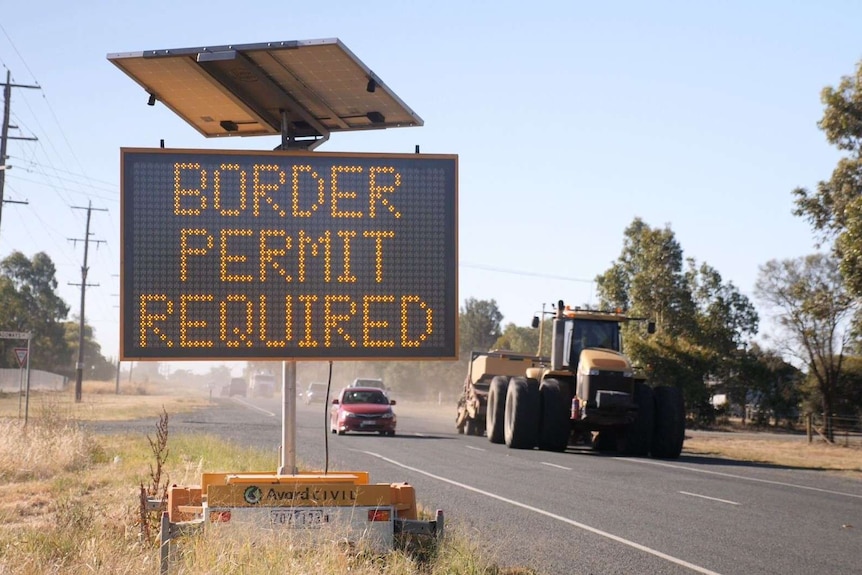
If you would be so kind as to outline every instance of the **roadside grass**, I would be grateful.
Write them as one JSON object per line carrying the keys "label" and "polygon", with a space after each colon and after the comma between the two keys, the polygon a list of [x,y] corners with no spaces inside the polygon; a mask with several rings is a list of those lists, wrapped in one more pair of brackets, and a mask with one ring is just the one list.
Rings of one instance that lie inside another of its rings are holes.
{"label": "roadside grass", "polygon": [[[94,435],[61,412],[47,408],[30,419],[25,429],[17,419],[0,419],[0,575],[75,574],[90,572],[108,574],[157,573],[159,569],[158,535],[143,536],[140,492],[152,478],[154,455],[150,435]],[[324,541],[313,547],[297,544],[286,534],[210,529],[178,540],[179,555],[171,562],[171,574],[232,574],[267,573],[338,575],[345,573],[405,575],[426,574],[529,575],[533,571],[520,569],[499,569],[452,524],[447,524],[447,535],[438,546],[427,547],[418,554],[397,550],[383,556],[346,550],[339,541]],[[198,483],[202,470],[252,471],[271,468],[271,453],[231,444],[208,435],[170,435],[161,475],[164,484]]]}
{"label": "roadside grass", "polygon": [[[147,438],[140,435],[94,435],[77,423],[85,419],[123,419],[116,412],[133,414],[124,418],[152,417],[159,412],[174,413],[207,404],[208,399],[177,396],[156,388],[145,389],[147,395],[101,393],[85,386],[84,401],[111,400],[100,409],[81,410],[68,392],[31,397],[30,420],[25,430],[17,418],[17,395],[0,399],[0,409],[14,408],[7,417],[0,417],[0,575],[73,574],[88,572],[111,574],[159,572],[158,544],[142,536],[139,493],[149,480],[154,458]],[[494,565],[488,551],[471,543],[476,540],[450,519],[443,544],[419,555],[398,551],[382,556],[348,553],[335,542],[325,542],[313,549],[297,545],[285,535],[268,534],[271,539],[209,530],[180,541],[181,552],[172,565],[171,573],[243,574],[272,572],[328,575],[385,573],[389,575],[425,574],[532,575],[528,568],[503,569]],[[752,438],[750,434],[705,435],[697,433],[688,436],[683,452],[806,469],[826,470],[862,480],[862,448],[796,440]],[[170,435],[162,478],[166,483],[197,484],[202,471],[271,469],[272,453],[230,444],[208,435]],[[450,420],[451,410],[442,407],[439,416]],[[141,405],[141,398],[153,398],[153,403]],[[173,397],[185,400],[171,404]],[[432,411],[423,405],[423,413]]]}
{"label": "roadside grass", "polygon": [[78,404],[74,400],[74,384],[64,391],[31,391],[29,401],[29,410],[26,410],[26,400],[17,393],[0,393],[0,417],[18,418],[28,411],[28,418],[50,412],[56,417],[78,421],[119,421],[150,417],[164,408],[170,413],[186,412],[210,405],[210,399],[204,392],[194,393],[187,389],[148,383],[125,383],[120,386],[120,394],[116,393],[115,382],[94,382],[84,381],[82,385],[82,400]]}
{"label": "roadside grass", "polygon": [[862,480],[862,446],[856,445],[829,444],[819,440],[809,443],[803,439],[791,440],[768,438],[752,438],[750,434],[736,434],[729,432],[714,436],[695,435],[686,437],[684,445],[684,454],[710,455],[734,460],[755,462],[801,469],[819,470],[839,473],[844,476]]}

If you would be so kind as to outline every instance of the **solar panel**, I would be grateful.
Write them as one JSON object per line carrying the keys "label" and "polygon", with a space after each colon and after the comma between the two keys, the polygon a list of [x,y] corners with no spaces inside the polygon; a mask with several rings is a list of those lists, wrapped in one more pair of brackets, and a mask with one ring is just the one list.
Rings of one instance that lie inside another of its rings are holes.
{"label": "solar panel", "polygon": [[107,58],[138,83],[150,96],[149,104],[160,101],[206,137],[255,136],[282,135],[282,148],[313,148],[326,140],[331,132],[422,126],[424,121],[414,112],[338,39],[277,42],[108,54]]}

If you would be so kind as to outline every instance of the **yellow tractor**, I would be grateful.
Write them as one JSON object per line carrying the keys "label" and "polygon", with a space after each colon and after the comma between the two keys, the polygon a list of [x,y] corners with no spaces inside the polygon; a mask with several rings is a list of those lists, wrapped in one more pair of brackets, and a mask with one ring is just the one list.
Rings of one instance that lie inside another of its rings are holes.
{"label": "yellow tractor", "polygon": [[[521,377],[496,376],[490,383],[487,404],[487,436],[492,443],[505,443],[509,448],[563,451],[570,445],[589,438],[594,448],[601,451],[618,451],[630,455],[675,459],[681,454],[685,428],[685,410],[681,389],[671,386],[650,387],[643,376],[638,374],[623,351],[621,324],[645,319],[627,316],[619,311],[601,311],[566,307],[561,299],[554,318],[550,365],[530,366]],[[654,322],[648,322],[648,332],[655,332]],[[538,318],[534,318],[534,327],[538,327]]]}

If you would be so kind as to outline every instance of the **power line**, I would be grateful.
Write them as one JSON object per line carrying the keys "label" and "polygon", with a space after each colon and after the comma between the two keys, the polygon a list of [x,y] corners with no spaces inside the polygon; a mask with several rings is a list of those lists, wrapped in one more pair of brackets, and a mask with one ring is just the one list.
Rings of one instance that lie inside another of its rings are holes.
{"label": "power line", "polygon": [[461,267],[477,269],[499,273],[522,276],[535,277],[547,279],[554,279],[558,280],[592,284],[595,280],[545,274],[518,270],[513,270],[480,264],[476,264],[464,262],[459,262]]}

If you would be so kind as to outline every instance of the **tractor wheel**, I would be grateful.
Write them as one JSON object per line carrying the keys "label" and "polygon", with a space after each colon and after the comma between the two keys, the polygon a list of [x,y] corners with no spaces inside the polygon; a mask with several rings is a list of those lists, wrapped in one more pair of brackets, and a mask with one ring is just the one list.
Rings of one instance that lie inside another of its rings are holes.
{"label": "tractor wheel", "polygon": [[511,380],[508,389],[505,410],[504,440],[508,447],[518,449],[531,449],[537,445],[540,410],[540,402],[538,380],[521,377],[516,377]]}
{"label": "tractor wheel", "polygon": [[616,451],[618,447],[618,434],[616,429],[606,429],[605,430],[599,431],[594,438],[592,446],[593,450],[601,452],[607,452]]}
{"label": "tractor wheel", "polygon": [[562,452],[566,449],[571,431],[570,407],[571,399],[565,391],[568,386],[563,386],[557,379],[549,378],[541,382],[539,389],[541,401],[541,424],[539,434],[539,448],[544,450]]}
{"label": "tractor wheel", "polygon": [[634,388],[634,401],[638,409],[636,420],[625,431],[625,440],[624,453],[631,456],[643,457],[648,456],[653,439],[654,419],[654,398],[652,389],[643,382],[636,382]]}
{"label": "tractor wheel", "polygon": [[495,376],[491,382],[488,398],[487,414],[486,419],[487,434],[490,442],[500,444],[504,443],[504,432],[507,391],[509,383],[509,379],[504,376]]}
{"label": "tractor wheel", "polygon": [[465,434],[465,427],[467,419],[467,415],[466,410],[463,406],[459,406],[458,412],[456,416],[456,429],[458,434]]}
{"label": "tractor wheel", "polygon": [[680,388],[668,386],[661,386],[654,389],[655,405],[655,419],[651,451],[652,457],[664,459],[674,459],[678,458],[682,450],[685,432],[685,410],[683,397]]}
{"label": "tractor wheel", "polygon": [[476,420],[471,418],[467,418],[464,427],[464,431],[466,435],[478,435],[477,430],[478,432],[478,424]]}

